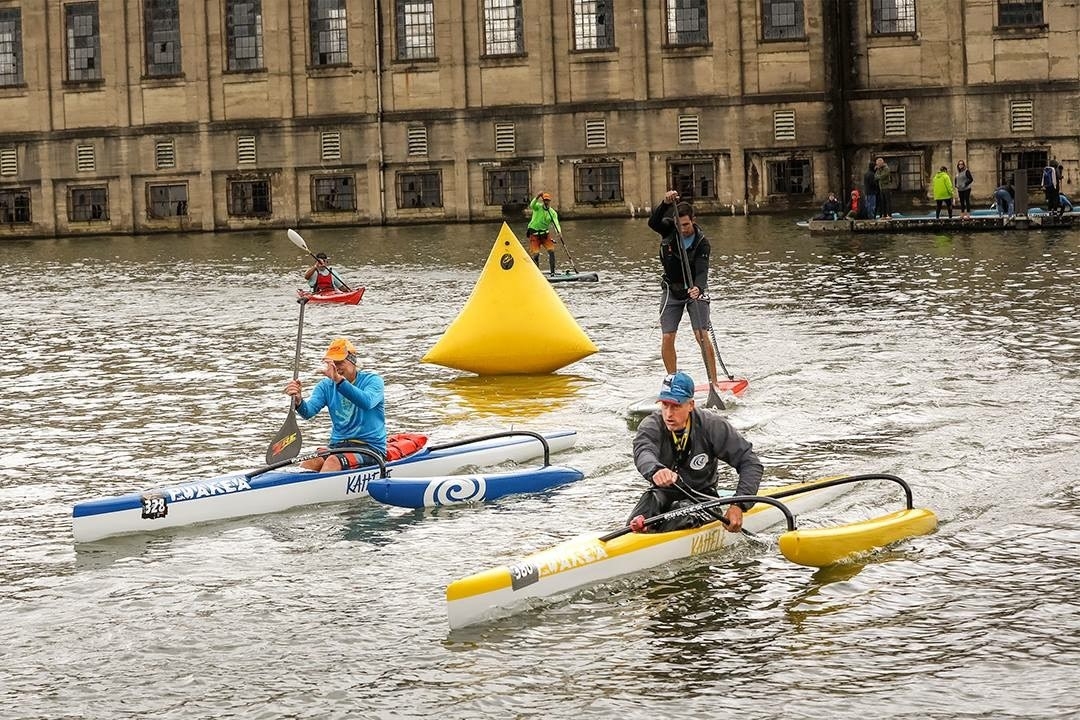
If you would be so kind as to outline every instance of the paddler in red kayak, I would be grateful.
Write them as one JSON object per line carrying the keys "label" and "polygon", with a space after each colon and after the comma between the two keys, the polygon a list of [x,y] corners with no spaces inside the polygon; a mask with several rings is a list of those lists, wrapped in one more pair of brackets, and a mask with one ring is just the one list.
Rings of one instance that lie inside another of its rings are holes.
{"label": "paddler in red kayak", "polygon": [[304,276],[314,293],[323,293],[333,291],[344,291],[348,289],[335,273],[329,263],[329,258],[326,253],[321,252],[316,255],[316,262],[306,270]]}

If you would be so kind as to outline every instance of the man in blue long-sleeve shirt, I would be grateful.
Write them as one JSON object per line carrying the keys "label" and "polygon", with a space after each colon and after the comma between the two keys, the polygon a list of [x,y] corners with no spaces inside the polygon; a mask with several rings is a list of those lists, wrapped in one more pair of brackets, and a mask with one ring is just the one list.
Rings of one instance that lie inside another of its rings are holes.
{"label": "man in blue long-sleeve shirt", "polygon": [[311,470],[330,472],[358,467],[371,462],[362,455],[346,450],[350,448],[367,448],[385,457],[387,444],[384,405],[384,382],[380,375],[359,370],[357,366],[357,350],[351,342],[344,338],[336,338],[325,353],[323,373],[326,377],[317,383],[308,400],[304,401],[300,380],[292,380],[285,386],[285,393],[293,397],[298,415],[306,420],[312,418],[324,408],[328,410],[332,425],[329,449],[342,448],[343,452],[306,461],[301,465]]}

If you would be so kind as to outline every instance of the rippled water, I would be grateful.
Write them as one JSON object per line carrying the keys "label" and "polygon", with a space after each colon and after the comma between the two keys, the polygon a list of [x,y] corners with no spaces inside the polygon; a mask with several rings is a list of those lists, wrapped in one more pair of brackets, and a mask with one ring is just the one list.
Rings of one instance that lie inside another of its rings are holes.
{"label": "rippled water", "polygon": [[[713,242],[713,314],[723,361],[752,386],[729,416],[756,445],[774,485],[839,473],[888,472],[905,477],[942,522],[937,534],[903,543],[860,564],[815,571],[789,564],[774,547],[755,545],[587,589],[561,602],[475,628],[448,633],[443,598],[446,583],[585,531],[617,528],[644,485],[632,470],[627,403],[654,390],[660,377],[654,239],[642,220],[565,223],[577,268],[602,272],[602,283],[557,289],[601,352],[549,377],[477,378],[418,362],[466,299],[498,231],[495,225],[306,232],[311,248],[330,251],[345,279],[369,288],[360,307],[308,307],[301,378],[312,383],[321,349],[338,333],[358,340],[366,365],[386,375],[390,427],[450,438],[507,428],[575,427],[582,433],[577,449],[558,458],[585,471],[587,479],[546,495],[509,497],[488,506],[413,513],[359,502],[73,547],[70,508],[78,500],[258,465],[288,406],[280,389],[291,374],[299,308],[291,296],[305,260],[282,233],[0,243],[4,278],[0,378],[0,716],[15,718],[406,717],[857,718],[870,711],[889,718],[1064,718],[1076,715],[1080,466],[1080,232],[813,238],[784,218],[704,218]],[[815,521],[840,522],[900,506],[892,488],[866,487],[849,494]],[[683,366],[700,377],[700,358],[685,328],[678,343]],[[308,448],[327,435],[325,417],[303,425]]]}

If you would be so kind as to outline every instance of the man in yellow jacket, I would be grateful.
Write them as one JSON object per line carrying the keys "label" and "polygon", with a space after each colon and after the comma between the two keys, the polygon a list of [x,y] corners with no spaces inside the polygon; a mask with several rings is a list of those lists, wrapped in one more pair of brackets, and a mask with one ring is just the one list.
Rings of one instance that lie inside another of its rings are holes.
{"label": "man in yellow jacket", "polygon": [[943,205],[948,209],[948,218],[952,218],[954,187],[947,166],[941,166],[940,170],[934,176],[932,182],[933,193],[936,204],[936,218],[940,219],[940,215]]}

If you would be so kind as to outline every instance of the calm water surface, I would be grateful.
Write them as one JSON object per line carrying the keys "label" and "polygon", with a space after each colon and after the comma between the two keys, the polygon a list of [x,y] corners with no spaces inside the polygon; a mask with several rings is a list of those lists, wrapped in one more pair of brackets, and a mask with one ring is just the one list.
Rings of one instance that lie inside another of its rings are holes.
{"label": "calm water surface", "polygon": [[[564,224],[577,268],[602,272],[602,283],[556,290],[601,351],[549,377],[477,378],[419,362],[466,300],[496,236],[497,225],[305,232],[311,249],[329,251],[345,280],[368,287],[358,307],[309,307],[305,319],[301,377],[311,387],[325,344],[341,333],[359,342],[365,365],[386,375],[389,426],[446,439],[513,427],[579,429],[579,446],[558,459],[586,471],[586,480],[545,495],[511,497],[487,506],[415,513],[358,502],[73,547],[69,513],[75,501],[256,466],[288,410],[281,388],[291,376],[298,315],[293,295],[306,260],[282,232],[0,243],[4,311],[0,319],[0,718],[402,718],[575,717],[918,718],[1075,718],[1077,713],[1080,541],[1080,233],[812,238],[785,218],[703,218],[713,241],[713,317],[724,362],[752,386],[729,415],[756,445],[771,485],[841,473],[884,472],[902,475],[942,521],[938,533],[901,544],[865,562],[816,572],[787,563],[774,547],[755,545],[596,587],[527,613],[451,634],[447,629],[443,593],[448,582],[589,530],[617,528],[644,485],[633,471],[626,404],[655,390],[660,376],[655,241],[642,219]],[[865,486],[825,510],[814,522],[842,522],[899,507],[892,488]],[[683,366],[701,377],[700,357],[685,328],[678,342]],[[326,416],[303,425],[307,448],[327,437]]]}

